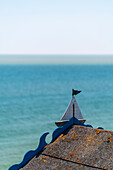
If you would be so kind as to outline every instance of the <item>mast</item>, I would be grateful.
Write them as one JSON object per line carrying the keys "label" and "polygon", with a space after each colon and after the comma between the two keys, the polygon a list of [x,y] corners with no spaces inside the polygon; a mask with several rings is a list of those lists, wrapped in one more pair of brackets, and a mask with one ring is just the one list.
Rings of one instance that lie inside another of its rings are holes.
{"label": "mast", "polygon": [[75,107],[73,103],[73,117],[75,117]]}
{"label": "mast", "polygon": [[[72,97],[73,99],[74,95],[76,95],[82,91],[80,91],[72,89]],[[73,102],[73,117],[75,117],[75,106]]]}

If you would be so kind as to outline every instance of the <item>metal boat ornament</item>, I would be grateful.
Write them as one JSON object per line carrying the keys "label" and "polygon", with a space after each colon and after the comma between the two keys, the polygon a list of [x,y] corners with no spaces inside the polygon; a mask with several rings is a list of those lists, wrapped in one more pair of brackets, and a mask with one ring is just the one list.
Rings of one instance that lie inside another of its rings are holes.
{"label": "metal boat ornament", "polygon": [[76,95],[80,93],[81,91],[76,90],[72,89],[72,98],[65,112],[61,118],[60,121],[56,121],[55,123],[58,127],[62,126],[66,123],[73,117],[79,120],[80,122],[85,123],[86,119],[83,119],[83,117],[79,107],[76,100],[74,95]]}

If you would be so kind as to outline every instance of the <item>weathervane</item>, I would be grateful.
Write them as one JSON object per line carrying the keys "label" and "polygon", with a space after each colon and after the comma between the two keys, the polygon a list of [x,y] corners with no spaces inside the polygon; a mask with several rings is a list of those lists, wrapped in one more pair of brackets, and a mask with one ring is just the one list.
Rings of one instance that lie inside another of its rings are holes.
{"label": "weathervane", "polygon": [[72,89],[72,96],[79,94],[81,91]]}

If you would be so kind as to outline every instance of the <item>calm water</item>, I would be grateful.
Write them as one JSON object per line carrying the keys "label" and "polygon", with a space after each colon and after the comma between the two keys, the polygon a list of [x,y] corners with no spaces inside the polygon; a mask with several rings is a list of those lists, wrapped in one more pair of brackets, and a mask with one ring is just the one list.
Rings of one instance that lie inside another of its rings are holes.
{"label": "calm water", "polygon": [[90,124],[94,127],[101,126],[109,130],[113,130],[113,66],[90,66],[74,65],[70,66],[66,65],[54,66],[40,66],[0,66],[0,156],[0,169],[2,170],[6,169],[11,165],[15,163],[19,163],[23,158],[24,154],[30,149],[34,149],[38,146],[39,138],[44,132],[49,131],[50,133],[48,140],[49,141],[51,137],[51,134],[55,128],[54,122],[60,119],[66,108],[71,99],[71,89],[73,88],[82,90],[82,93],[77,96],[76,98],[81,109],[83,115],[87,120],[86,124]]}

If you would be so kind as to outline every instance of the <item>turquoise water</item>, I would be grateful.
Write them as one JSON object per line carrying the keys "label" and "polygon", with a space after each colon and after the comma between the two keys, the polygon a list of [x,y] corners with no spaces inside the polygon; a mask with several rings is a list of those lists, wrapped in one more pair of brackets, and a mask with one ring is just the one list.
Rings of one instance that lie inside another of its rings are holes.
{"label": "turquoise water", "polygon": [[54,123],[55,121],[60,119],[66,108],[71,99],[71,89],[73,88],[82,90],[82,93],[77,96],[76,98],[81,109],[83,117],[87,119],[87,124],[91,124],[94,128],[101,126],[109,130],[113,130],[113,66],[100,65],[52,65],[48,66],[44,65],[25,65],[27,66],[17,65],[11,66],[5,65],[7,66],[0,66],[0,156],[0,169],[2,170],[6,169],[11,165],[15,163],[19,163],[23,158],[24,154],[30,149],[34,149],[38,146],[39,138],[44,132],[49,131],[50,133],[48,140],[49,141],[51,137],[51,134],[56,127]]}

